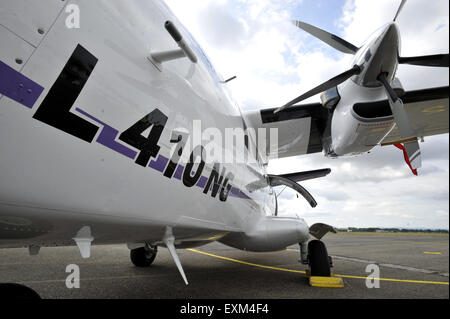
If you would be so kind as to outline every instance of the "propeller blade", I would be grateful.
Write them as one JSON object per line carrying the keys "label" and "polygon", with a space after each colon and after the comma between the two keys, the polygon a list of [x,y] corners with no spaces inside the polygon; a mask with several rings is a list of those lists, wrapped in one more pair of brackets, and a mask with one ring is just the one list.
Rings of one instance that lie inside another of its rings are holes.
{"label": "propeller blade", "polygon": [[279,108],[274,111],[274,115],[275,114],[289,107],[310,97],[334,87],[344,82],[352,76],[360,73],[361,69],[357,64],[353,68],[342,73],[325,82],[309,91],[303,94]]}
{"label": "propeller blade", "polygon": [[309,33],[315,37],[326,43],[332,47],[344,53],[350,54],[354,54],[358,51],[357,47],[341,38],[335,35],[318,28],[306,23],[299,21],[294,20],[293,23],[298,27]]}
{"label": "propeller blade", "polygon": [[401,11],[405,4],[406,4],[407,0],[402,0],[402,1],[393,20],[395,22]]}
{"label": "propeller blade", "polygon": [[386,73],[381,73],[377,79],[382,83],[386,90],[390,107],[392,111],[395,121],[402,139],[407,139],[412,137],[416,137],[416,133],[412,126],[409,118],[404,108],[403,102],[397,95],[393,89],[390,85],[386,77]]}
{"label": "propeller blade", "polygon": [[401,138],[408,138],[415,137],[415,132],[410,123],[410,120],[406,113],[404,109],[404,105],[401,99],[399,97],[394,103],[389,97],[389,103],[397,126],[400,134]]}
{"label": "propeller blade", "polygon": [[440,67],[449,67],[449,54],[439,54],[435,55],[422,56],[412,57],[400,57],[399,59],[399,63],[402,64],[406,64],[423,66]]}

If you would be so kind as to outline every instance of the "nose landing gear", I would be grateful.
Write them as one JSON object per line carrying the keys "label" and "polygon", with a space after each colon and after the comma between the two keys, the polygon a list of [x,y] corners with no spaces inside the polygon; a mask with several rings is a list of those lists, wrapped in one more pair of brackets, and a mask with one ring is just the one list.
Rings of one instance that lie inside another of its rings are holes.
{"label": "nose landing gear", "polygon": [[[306,271],[309,278],[309,284],[314,287],[327,287],[340,288],[344,287],[343,279],[335,276],[331,270],[332,264],[332,260],[330,256],[328,256],[327,250],[325,245],[322,241],[318,240],[311,240],[308,244],[307,261],[310,269]],[[304,255],[304,243],[301,247],[302,252]]]}
{"label": "nose landing gear", "polygon": [[331,272],[330,271],[330,262],[326,247],[322,241],[318,240],[313,240],[308,243],[308,259],[311,273],[310,271],[311,276],[317,276],[330,277]]}

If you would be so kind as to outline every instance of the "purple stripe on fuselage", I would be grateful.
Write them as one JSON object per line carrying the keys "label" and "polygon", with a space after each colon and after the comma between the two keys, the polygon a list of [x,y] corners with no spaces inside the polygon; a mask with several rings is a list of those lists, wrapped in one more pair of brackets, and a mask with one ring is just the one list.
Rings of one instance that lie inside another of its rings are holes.
{"label": "purple stripe on fuselage", "polygon": [[206,177],[203,176],[202,175],[196,185],[197,186],[203,188],[205,187],[208,180]]}
{"label": "purple stripe on fuselage", "polygon": [[76,108],[77,111],[95,121],[102,125],[103,125],[103,129],[98,137],[96,141],[101,144],[123,155],[132,159],[136,157],[137,152],[115,141],[115,139],[118,135],[118,131],[110,126],[101,121],[84,111],[78,108]]}
{"label": "purple stripe on fuselage", "polygon": [[[4,95],[9,98],[31,109],[34,104],[44,90],[44,88],[19,72],[0,61],[0,95]],[[76,111],[104,126],[96,141],[101,144],[131,159],[136,158],[137,152],[119,143],[115,140],[119,132],[117,130],[79,108],[76,108]],[[163,172],[169,160],[166,156],[159,155],[157,159],[150,162],[148,166],[160,172]],[[230,191],[230,196],[251,199],[247,195],[237,188],[232,187]],[[180,181],[185,167],[179,163],[175,172],[174,177]],[[208,180],[205,176],[201,176],[197,182],[196,186],[204,188]],[[213,188],[211,184],[210,190]]]}
{"label": "purple stripe on fuselage", "polygon": [[184,166],[182,165],[178,165],[174,175],[175,178],[180,180],[182,177],[183,172],[184,168]]}
{"label": "purple stripe on fuselage", "polygon": [[118,134],[118,131],[107,125],[104,125],[104,128],[101,132],[97,140],[97,142],[118,152],[130,158],[130,159],[134,159],[136,156],[137,152],[132,150],[117,142],[115,140]]}
{"label": "purple stripe on fuselage", "polygon": [[230,191],[230,196],[235,197],[249,199],[251,198],[239,189],[238,188],[232,187]]}
{"label": "purple stripe on fuselage", "polygon": [[[134,159],[137,153],[137,152],[132,150],[117,142],[115,140],[118,134],[118,131],[84,111],[76,107],[76,111],[77,111],[100,124],[103,125],[103,129],[100,134],[96,141],[101,144],[130,158]],[[169,159],[160,154],[156,160],[151,160],[148,166],[160,172],[163,172],[168,163]],[[250,197],[243,192],[239,188],[231,187],[229,196],[240,198],[250,199]],[[180,164],[177,167],[173,177],[179,180],[181,180],[183,173],[185,167]],[[201,176],[198,181],[196,186],[203,188],[207,186],[206,185],[208,178],[204,176]],[[209,189],[211,192],[213,186],[211,183]]]}
{"label": "purple stripe on fuselage", "polygon": [[149,167],[159,171],[159,172],[163,172],[169,160],[169,159],[164,156],[160,155],[159,155],[156,161],[152,160],[150,162]]}
{"label": "purple stripe on fuselage", "polygon": [[0,61],[0,95],[4,95],[9,98],[31,109],[36,101],[39,97],[44,89],[44,88],[19,72],[10,67],[6,64]]}

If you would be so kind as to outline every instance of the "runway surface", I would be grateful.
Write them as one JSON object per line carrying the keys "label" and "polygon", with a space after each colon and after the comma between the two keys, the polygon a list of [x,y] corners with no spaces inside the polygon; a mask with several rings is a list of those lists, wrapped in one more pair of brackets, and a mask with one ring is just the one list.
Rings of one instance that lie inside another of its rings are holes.
{"label": "runway surface", "polygon": [[[81,259],[76,247],[42,248],[38,256],[29,256],[27,249],[0,249],[0,282],[17,282],[33,288],[44,298],[244,298],[304,299],[313,298],[415,298],[432,299],[449,298],[449,236],[368,234],[328,234],[324,239],[329,253],[333,258],[335,275],[343,277],[345,288],[322,288],[310,287],[304,271],[308,267],[297,262],[299,257],[298,246],[293,246],[286,250],[272,253],[253,253],[236,250],[215,242],[193,250],[179,250],[180,257],[190,285],[185,286],[167,250],[160,247],[154,265],[145,269],[133,267],[129,259],[129,251],[126,245],[93,246],[90,259]],[[66,267],[71,263],[80,267],[80,288],[67,289],[66,284]],[[367,264],[378,264],[380,271],[380,288],[366,288],[366,278],[369,274],[366,270]]]}

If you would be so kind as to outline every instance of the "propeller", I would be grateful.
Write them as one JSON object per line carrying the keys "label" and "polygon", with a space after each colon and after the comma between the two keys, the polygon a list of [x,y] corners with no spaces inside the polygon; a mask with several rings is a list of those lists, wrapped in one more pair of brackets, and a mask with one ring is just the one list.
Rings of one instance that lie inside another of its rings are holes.
{"label": "propeller", "polygon": [[[303,22],[294,20],[293,23],[298,27],[324,42],[339,51],[348,54],[355,54],[361,49],[347,41],[333,34],[311,25]],[[362,67],[355,64],[352,68],[340,74],[299,96],[281,107],[277,108],[274,112],[275,114],[308,98],[332,88],[344,82],[351,77],[362,72]],[[398,57],[398,63],[402,64],[406,64],[433,67],[449,67],[449,54],[438,54],[434,55],[411,57]],[[407,123],[406,119],[401,114],[403,109],[403,105],[396,96],[390,95],[390,100],[394,115],[397,113],[396,117],[401,123],[399,126],[405,127],[405,135],[410,135],[406,128]],[[388,92],[392,93],[393,91],[385,76],[381,76],[378,81],[385,80],[384,86]],[[395,22],[407,1],[408,0],[402,0],[393,20]]]}
{"label": "propeller", "polygon": [[407,139],[415,136],[415,131],[412,127],[409,119],[404,109],[404,106],[402,101],[397,95],[387,80],[386,73],[381,73],[378,77],[378,79],[383,85],[386,91],[388,98],[389,104],[393,114],[394,118],[399,130],[400,135],[402,139]]}
{"label": "propeller", "polygon": [[279,108],[274,111],[274,115],[275,114],[289,107],[306,99],[336,86],[344,82],[351,77],[360,73],[361,69],[357,64],[352,68],[342,73],[323,83],[309,91],[303,94],[296,98]]}
{"label": "propeller", "polygon": [[[438,54],[436,55],[421,56],[413,57],[399,57],[397,61],[401,64],[406,64],[422,66],[437,67],[449,67],[449,54]],[[393,20],[395,22],[404,6],[408,0],[402,0],[402,1]]]}
{"label": "propeller", "polygon": [[343,39],[335,35],[328,32],[306,23],[300,21],[294,20],[293,23],[298,27],[307,32],[326,43],[335,49],[341,52],[349,54],[356,54],[359,48],[350,43]]}
{"label": "propeller", "polygon": [[408,0],[402,0],[402,1],[399,7],[393,20],[395,22],[400,13],[407,1]]}
{"label": "propeller", "polygon": [[[385,88],[389,103],[392,112],[401,138],[405,140],[412,137],[416,137],[416,133],[412,126],[408,116],[404,108],[404,105],[402,101],[397,95],[387,80],[386,73],[381,73],[378,77],[378,79]],[[404,147],[396,146],[400,148],[403,148],[407,162],[414,174],[417,175],[417,170],[421,165],[421,155],[419,143],[417,139],[403,143]]]}
{"label": "propeller", "polygon": [[414,57],[399,57],[398,61],[399,61],[400,64],[406,64],[422,66],[439,67],[449,67],[449,54],[439,54],[435,55],[422,56]]}

